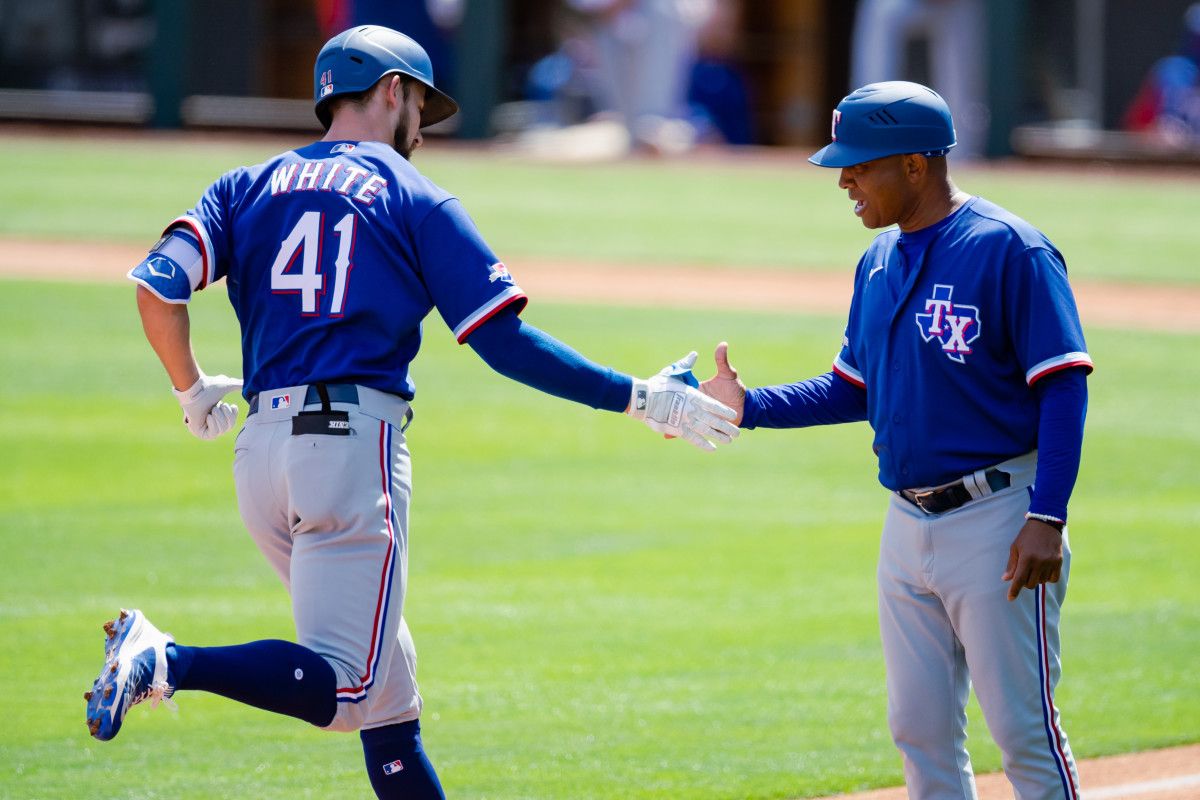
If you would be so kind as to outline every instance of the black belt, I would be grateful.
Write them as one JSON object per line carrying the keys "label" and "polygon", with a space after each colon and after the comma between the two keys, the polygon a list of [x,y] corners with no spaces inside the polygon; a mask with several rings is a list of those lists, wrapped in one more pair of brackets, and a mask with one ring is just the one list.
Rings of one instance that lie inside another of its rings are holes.
{"label": "black belt", "polygon": [[[354,384],[324,384],[328,394],[328,403],[343,403],[357,405],[359,401],[358,387]],[[301,408],[306,405],[322,403],[322,399],[317,384],[311,384],[307,388],[303,402],[299,404]],[[259,399],[262,394],[256,394],[250,399],[248,416],[254,414],[259,410]],[[289,408],[293,399],[289,398]],[[273,394],[272,397],[279,397],[279,394]]]}
{"label": "black belt", "polygon": [[[975,499],[966,487],[964,479],[960,479],[948,485],[923,491],[907,489],[896,493],[928,514],[939,514],[956,509]],[[993,492],[1008,488],[1011,484],[1011,478],[1008,473],[993,467],[984,473],[987,484]]]}

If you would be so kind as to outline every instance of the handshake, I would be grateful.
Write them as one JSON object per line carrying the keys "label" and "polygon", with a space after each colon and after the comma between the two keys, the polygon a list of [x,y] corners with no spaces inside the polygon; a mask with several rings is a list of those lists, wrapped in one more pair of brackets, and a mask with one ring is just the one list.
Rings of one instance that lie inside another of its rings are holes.
{"label": "handshake", "polygon": [[626,413],[637,419],[642,419],[651,429],[664,434],[668,438],[681,437],[701,449],[711,451],[719,444],[728,444],[741,433],[737,425],[741,418],[744,405],[745,389],[727,360],[727,346],[723,341],[716,350],[717,375],[701,384],[691,372],[698,356],[695,351],[665,367],[649,380],[634,379],[630,404]]}
{"label": "handshake", "polygon": [[[741,433],[738,427],[744,408],[745,388],[728,362],[726,344],[722,341],[715,353],[717,371],[713,378],[700,383],[691,372],[697,358],[696,351],[669,365],[648,379],[634,379],[627,414],[669,438],[681,437],[702,450],[711,451],[719,444],[728,444]],[[212,440],[233,428],[237,418],[237,406],[222,400],[225,395],[242,388],[242,380],[223,375],[209,376],[202,374],[188,389],[174,393],[184,412],[184,422],[190,432],[199,439]]]}

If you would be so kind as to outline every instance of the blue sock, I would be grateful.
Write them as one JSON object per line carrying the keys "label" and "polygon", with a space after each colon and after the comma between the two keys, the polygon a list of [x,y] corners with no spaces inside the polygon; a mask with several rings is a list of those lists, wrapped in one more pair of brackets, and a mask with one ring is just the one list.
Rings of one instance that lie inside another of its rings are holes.
{"label": "blue sock", "polygon": [[423,750],[418,719],[408,722],[360,731],[369,779],[377,797],[381,800],[445,800],[445,795],[432,765]]}
{"label": "blue sock", "polygon": [[189,647],[173,644],[167,645],[168,683],[177,690],[204,690],[268,711],[295,717],[320,727],[327,725],[333,720],[337,709],[336,694],[336,675],[326,660],[312,650],[295,643],[279,640],[263,640],[240,645],[219,647]]}

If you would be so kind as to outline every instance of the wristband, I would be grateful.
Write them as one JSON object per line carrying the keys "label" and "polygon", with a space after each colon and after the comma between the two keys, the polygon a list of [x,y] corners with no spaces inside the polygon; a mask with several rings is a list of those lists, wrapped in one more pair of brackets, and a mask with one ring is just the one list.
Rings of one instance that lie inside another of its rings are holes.
{"label": "wristband", "polygon": [[1049,515],[1027,512],[1024,519],[1035,519],[1053,527],[1061,533],[1066,525],[1065,520]]}

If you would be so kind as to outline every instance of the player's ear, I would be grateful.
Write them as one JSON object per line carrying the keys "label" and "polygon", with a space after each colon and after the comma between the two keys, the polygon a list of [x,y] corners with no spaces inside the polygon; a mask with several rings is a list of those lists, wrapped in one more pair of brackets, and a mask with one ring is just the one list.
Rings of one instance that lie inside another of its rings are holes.
{"label": "player's ear", "polygon": [[920,154],[905,154],[903,157],[902,168],[904,173],[910,182],[916,183],[922,180],[928,172],[928,158]]}
{"label": "player's ear", "polygon": [[393,73],[381,79],[381,91],[384,97],[385,105],[390,108],[394,106],[398,106],[402,104],[402,79],[399,74]]}

